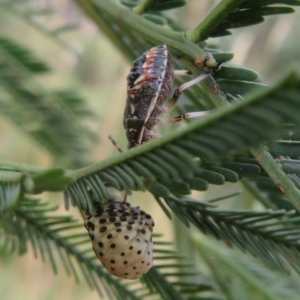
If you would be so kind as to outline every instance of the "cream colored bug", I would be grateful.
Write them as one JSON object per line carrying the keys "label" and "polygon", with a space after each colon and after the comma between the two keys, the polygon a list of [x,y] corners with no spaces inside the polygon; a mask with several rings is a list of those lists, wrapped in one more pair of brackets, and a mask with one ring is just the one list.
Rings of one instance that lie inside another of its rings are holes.
{"label": "cream colored bug", "polygon": [[113,201],[112,200],[103,205],[97,205],[93,214],[85,213],[85,226],[89,233],[95,254],[100,260],[106,269],[112,274],[119,277],[127,279],[137,279],[147,272],[152,267],[153,261],[153,253],[152,230],[154,223],[152,217],[137,207],[131,207],[129,203]]}

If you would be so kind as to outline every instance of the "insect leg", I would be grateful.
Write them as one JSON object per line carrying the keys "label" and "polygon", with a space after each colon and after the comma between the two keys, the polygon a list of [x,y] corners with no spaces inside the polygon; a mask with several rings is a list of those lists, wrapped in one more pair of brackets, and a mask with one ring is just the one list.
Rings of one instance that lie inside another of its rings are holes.
{"label": "insect leg", "polygon": [[[119,153],[122,153],[123,151],[122,149],[111,135],[108,135],[108,138],[114,146],[115,146]],[[124,204],[127,200],[127,193],[124,193],[123,198],[123,202]]]}
{"label": "insect leg", "polygon": [[174,75],[176,76],[191,75],[192,74],[191,71],[187,70],[174,70]]}
{"label": "insect leg", "polygon": [[212,112],[210,111],[200,111],[196,112],[191,112],[180,115],[173,118],[169,120],[168,121],[169,124],[177,123],[178,122],[188,119],[201,117],[209,115]]}
{"label": "insect leg", "polygon": [[211,76],[210,74],[201,74],[201,75],[179,86],[175,91],[170,103],[169,109],[171,110],[176,104],[179,98],[179,97],[183,91],[192,86]]}

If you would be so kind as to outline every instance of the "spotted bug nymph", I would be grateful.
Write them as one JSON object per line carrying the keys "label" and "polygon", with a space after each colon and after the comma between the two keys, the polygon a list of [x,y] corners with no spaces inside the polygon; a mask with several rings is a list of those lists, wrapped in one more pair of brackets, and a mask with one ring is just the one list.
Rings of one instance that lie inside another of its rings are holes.
{"label": "spotted bug nymph", "polygon": [[[157,136],[156,130],[156,126],[159,122],[159,116],[166,111],[166,101],[171,93],[175,72],[177,74],[187,74],[190,72],[183,70],[179,71],[175,71],[173,61],[166,45],[159,45],[145,52],[133,62],[133,65],[127,78],[127,98],[123,124],[126,131],[128,142],[128,149],[141,144]],[[170,103],[170,108],[174,107],[182,91],[197,83],[211,75],[212,74],[203,74],[185,83],[176,89]],[[206,115],[202,112],[193,112],[181,116],[174,121],[176,122],[183,119]]]}
{"label": "spotted bug nymph", "polygon": [[131,207],[129,203],[116,201],[111,200],[105,204],[99,204],[95,205],[95,213],[86,212],[84,216],[85,220],[85,226],[89,233],[93,248],[96,255],[100,260],[106,269],[113,275],[126,279],[137,279],[147,272],[152,267],[153,261],[153,252],[152,231],[154,224],[152,217],[137,207]]}

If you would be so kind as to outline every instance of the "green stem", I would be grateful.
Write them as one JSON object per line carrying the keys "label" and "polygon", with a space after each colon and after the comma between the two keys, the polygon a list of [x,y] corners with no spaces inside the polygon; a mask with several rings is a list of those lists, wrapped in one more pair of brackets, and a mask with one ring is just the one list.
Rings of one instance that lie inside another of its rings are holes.
{"label": "green stem", "polygon": [[46,169],[38,166],[26,164],[18,163],[14,162],[2,161],[0,159],[0,170],[9,171],[13,171],[25,173],[29,174],[30,173],[37,173],[43,171],[47,170]]}
{"label": "green stem", "polygon": [[206,39],[212,31],[214,29],[221,23],[222,23],[225,18],[237,8],[239,7],[244,0],[223,0],[215,7],[202,22],[194,28],[186,32],[186,37],[193,42],[197,43]]}
{"label": "green stem", "polygon": [[[207,53],[197,45],[185,38],[183,33],[175,32],[153,23],[142,17],[133,11],[113,1],[103,0],[75,0],[77,3],[94,22],[98,24],[99,28],[104,29],[106,33],[113,41],[119,49],[126,53],[127,58],[132,56],[129,54],[128,45],[126,48],[120,37],[116,37],[116,33],[110,26],[108,27],[108,18],[110,18],[110,22],[114,22],[121,27],[123,31],[126,27],[129,32],[134,32],[134,36],[139,36],[155,45],[162,44],[167,44],[174,54],[179,56],[185,67],[195,75],[201,73],[200,68],[193,63],[197,59],[205,58]],[[209,92],[207,94],[210,102],[216,107],[225,104],[222,95]],[[206,79],[201,85],[207,92],[215,82],[211,79]],[[103,20],[105,16],[107,20]],[[128,35],[126,32],[124,36]]]}
{"label": "green stem", "polygon": [[250,149],[252,154],[261,166],[274,182],[282,192],[295,207],[300,212],[300,192],[289,177],[285,173],[279,166],[275,159],[272,156],[263,146]]}
{"label": "green stem", "polygon": [[140,35],[145,39],[156,45],[161,44],[166,44],[171,48],[174,53],[179,54],[193,61],[197,58],[205,58],[206,52],[197,45],[190,41],[181,33],[172,31],[145,19],[128,8],[123,6],[117,2],[105,0],[75,0],[80,7],[99,25],[101,21],[101,17],[95,9],[96,7],[99,11],[111,16],[113,20],[117,20],[118,24],[124,27],[128,27],[128,30],[134,31],[136,36]]}
{"label": "green stem", "polygon": [[149,7],[151,7],[152,3],[156,0],[142,0],[137,6],[133,8],[133,11],[136,13],[141,15],[142,14],[148,11]]}

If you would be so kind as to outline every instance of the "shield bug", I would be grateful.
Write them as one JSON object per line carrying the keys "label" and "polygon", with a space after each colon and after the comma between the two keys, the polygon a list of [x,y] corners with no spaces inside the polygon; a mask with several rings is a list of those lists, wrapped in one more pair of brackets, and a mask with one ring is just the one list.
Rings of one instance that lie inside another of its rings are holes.
{"label": "shield bug", "polygon": [[[145,52],[133,62],[133,65],[127,78],[127,98],[123,123],[125,129],[128,141],[128,149],[141,144],[157,136],[156,130],[156,126],[159,122],[159,116],[167,110],[166,100],[170,96],[175,75],[189,74],[189,71],[182,70],[178,71],[174,69],[173,61],[166,45],[159,45]],[[212,74],[207,72],[179,86],[175,91],[168,108],[172,109],[176,104],[181,93],[186,89],[208,77]],[[191,112],[178,117],[169,122],[177,122],[183,119],[192,118],[205,115],[208,112]],[[211,66],[213,63],[213,59],[210,55],[207,60]],[[206,63],[206,59],[200,61],[202,68]]]}
{"label": "shield bug", "polygon": [[92,243],[93,249],[96,255],[108,271],[115,276],[127,279],[137,279],[147,272],[152,267],[153,261],[153,250],[152,231],[154,226],[154,222],[151,216],[137,207],[131,207],[129,203],[111,200],[104,204],[97,203],[94,213],[87,212],[84,214],[85,226],[89,234]]}

